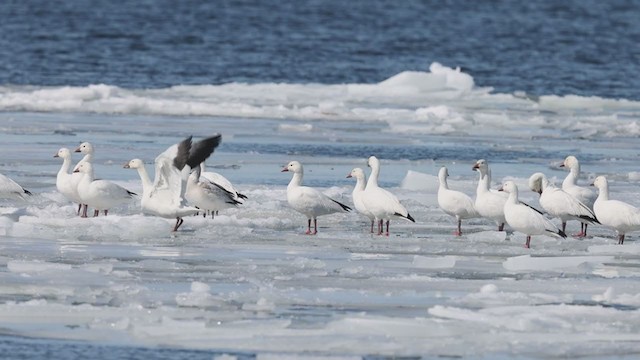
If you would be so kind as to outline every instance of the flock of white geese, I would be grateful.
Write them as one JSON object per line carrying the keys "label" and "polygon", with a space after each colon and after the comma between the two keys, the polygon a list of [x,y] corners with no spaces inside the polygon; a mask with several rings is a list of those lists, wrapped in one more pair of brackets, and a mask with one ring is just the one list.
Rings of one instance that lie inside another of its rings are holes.
{"label": "flock of white geese", "polygon": [[[54,156],[64,160],[56,178],[56,189],[69,200],[78,204],[78,216],[87,217],[88,207],[94,208],[94,217],[102,211],[106,216],[111,208],[130,202],[133,197],[139,196],[143,213],[177,220],[172,230],[177,232],[185,216],[212,213],[242,204],[246,197],[235,190],[232,184],[220,174],[205,171],[204,162],[221,142],[221,134],[216,134],[194,143],[191,136],[170,147],[155,158],[155,177],[151,179],[142,160],[133,158],[123,167],[137,170],[142,182],[142,194],[136,194],[110,181],[95,179],[92,165],[94,150],[89,142],[82,143],[75,151],[85,156],[72,168],[71,151],[62,147]],[[592,185],[597,188],[598,194],[589,188],[577,185],[580,172],[580,164],[575,156],[568,156],[561,165],[570,170],[560,189],[552,185],[543,173],[535,173],[529,179],[529,189],[540,194],[539,203],[545,213],[520,201],[518,197],[518,188],[513,181],[507,181],[497,190],[491,189],[491,173],[487,160],[478,160],[472,168],[480,174],[475,199],[462,192],[450,189],[447,183],[448,171],[444,166],[439,171],[438,205],[446,213],[456,218],[457,224],[455,235],[462,235],[462,220],[477,217],[486,218],[496,223],[498,231],[504,231],[505,224],[526,235],[525,247],[529,248],[532,235],[548,235],[565,238],[566,222],[574,219],[581,223],[581,230],[575,237],[585,237],[589,224],[599,224],[616,230],[619,244],[623,244],[626,233],[640,229],[640,209],[622,201],[609,199],[608,180],[603,176],[596,177]],[[370,220],[370,232],[388,236],[390,219],[399,218],[416,222],[394,194],[378,185],[380,162],[374,155],[366,161],[371,170],[368,179],[363,169],[355,168],[346,176],[356,180],[352,195],[354,207],[361,214]],[[293,173],[287,189],[287,204],[307,218],[307,235],[317,234],[317,217],[352,210],[349,206],[331,198],[317,189],[303,185],[303,165],[297,161],[291,161],[281,171]],[[25,197],[32,194],[10,178],[0,174],[0,197]],[[561,219],[561,228],[557,227],[548,217]]]}

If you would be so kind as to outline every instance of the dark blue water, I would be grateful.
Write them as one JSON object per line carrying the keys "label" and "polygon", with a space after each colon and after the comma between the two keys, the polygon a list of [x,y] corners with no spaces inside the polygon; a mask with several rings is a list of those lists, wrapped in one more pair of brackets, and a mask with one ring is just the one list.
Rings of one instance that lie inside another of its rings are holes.
{"label": "dark blue water", "polygon": [[281,1],[235,0],[216,1],[202,0],[137,0],[133,1],[103,0],[86,1],[4,0],[0,4],[0,84],[63,85],[82,85],[102,83],[130,88],[153,88],[181,84],[217,84],[235,81],[254,83],[265,82],[374,83],[405,70],[425,70],[431,62],[437,61],[452,67],[459,66],[472,75],[479,86],[493,86],[498,93],[522,90],[532,94],[572,94],[634,99],[640,99],[640,20],[640,1],[573,0],[508,1],[336,0],[285,0]]}

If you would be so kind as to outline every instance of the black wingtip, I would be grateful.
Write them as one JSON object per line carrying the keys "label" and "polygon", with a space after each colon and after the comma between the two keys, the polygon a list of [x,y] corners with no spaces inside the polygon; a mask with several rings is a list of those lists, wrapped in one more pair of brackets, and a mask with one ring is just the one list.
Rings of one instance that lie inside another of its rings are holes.
{"label": "black wingtip", "polygon": [[347,211],[351,211],[352,209],[350,207],[335,200],[331,199],[331,200],[337,204],[342,207],[343,210]]}
{"label": "black wingtip", "polygon": [[220,145],[222,138],[221,134],[215,134],[215,135],[204,139],[192,144],[188,158],[186,164],[193,168],[197,167],[211,155],[216,148]]}
{"label": "black wingtip", "polygon": [[557,234],[561,236],[562,238],[566,238],[567,236],[565,232],[561,230],[560,231],[559,229]]}
{"label": "black wingtip", "polygon": [[138,194],[130,191],[128,190],[126,190],[128,195],[131,196],[138,196]]}
{"label": "black wingtip", "polygon": [[237,197],[243,199],[248,199],[248,197],[246,195],[236,192]]}
{"label": "black wingtip", "polygon": [[23,192],[28,195],[32,195],[33,194],[29,191],[25,189],[23,189]]}
{"label": "black wingtip", "polygon": [[592,217],[584,215],[579,216],[577,217],[584,222],[586,222],[592,224],[600,224],[600,223],[597,219],[597,218]]}
{"label": "black wingtip", "polygon": [[174,166],[180,170],[182,170],[187,163],[191,149],[192,145],[192,136],[190,136],[178,144],[178,149],[176,157],[174,159]]}
{"label": "black wingtip", "polygon": [[395,216],[398,216],[406,219],[415,223],[415,220],[408,212],[407,216],[405,216],[399,213],[394,213]]}

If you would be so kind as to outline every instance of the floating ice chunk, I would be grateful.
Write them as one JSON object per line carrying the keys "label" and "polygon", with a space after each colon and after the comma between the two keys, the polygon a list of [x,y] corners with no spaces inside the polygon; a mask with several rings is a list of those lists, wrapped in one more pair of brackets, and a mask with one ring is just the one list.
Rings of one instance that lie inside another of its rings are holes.
{"label": "floating ice chunk", "polygon": [[191,283],[191,292],[187,293],[179,293],[176,297],[176,302],[179,306],[188,307],[205,307],[220,306],[225,305],[223,301],[214,297],[210,292],[210,286],[201,282],[195,281]]}
{"label": "floating ice chunk", "polygon": [[432,74],[440,75],[444,75],[446,80],[445,81],[446,87],[453,88],[458,90],[469,91],[474,87],[474,81],[472,76],[468,74],[461,72],[461,69],[458,67],[454,69],[441,65],[440,63],[435,62],[430,65],[430,70]]}
{"label": "floating ice chunk", "polygon": [[257,302],[256,304],[252,304],[248,303],[243,304],[242,309],[245,310],[251,311],[266,312],[273,311],[275,308],[275,304],[272,302],[264,298],[260,298]]}
{"label": "floating ice chunk", "polygon": [[579,256],[557,257],[532,257],[529,255],[523,255],[521,256],[511,257],[503,262],[503,267],[508,270],[512,271],[535,270],[539,271],[576,268],[585,263],[600,264],[613,260],[614,256]]}
{"label": "floating ice chunk", "polygon": [[422,191],[437,192],[439,184],[438,178],[435,176],[411,170],[408,170],[407,173],[401,183],[400,187],[405,190]]}
{"label": "floating ice chunk", "polygon": [[622,246],[611,244],[613,245],[593,245],[588,247],[588,252],[594,254],[640,254],[640,246],[632,245],[634,244]]}
{"label": "floating ice chunk", "polygon": [[71,270],[72,266],[68,264],[53,263],[40,261],[30,261],[12,260],[7,263],[7,267],[11,272],[18,273],[39,273],[51,271],[64,271]]}
{"label": "floating ice chunk", "polygon": [[640,179],[640,172],[634,171],[628,173],[628,177],[630,181],[639,181]]}
{"label": "floating ice chunk", "polygon": [[425,256],[415,255],[413,259],[413,265],[420,268],[429,268],[433,269],[444,268],[453,268],[456,263],[456,256],[429,257]]}
{"label": "floating ice chunk", "polygon": [[610,302],[613,300],[615,293],[613,288],[609,287],[603,294],[599,294],[592,296],[592,300],[600,302]]}
{"label": "floating ice chunk", "polygon": [[313,125],[311,124],[280,124],[278,127],[279,131],[294,132],[309,132],[313,130]]}
{"label": "floating ice chunk", "polygon": [[494,284],[487,284],[483,286],[482,286],[480,290],[480,293],[485,294],[492,294],[497,293],[498,289],[498,287]]}

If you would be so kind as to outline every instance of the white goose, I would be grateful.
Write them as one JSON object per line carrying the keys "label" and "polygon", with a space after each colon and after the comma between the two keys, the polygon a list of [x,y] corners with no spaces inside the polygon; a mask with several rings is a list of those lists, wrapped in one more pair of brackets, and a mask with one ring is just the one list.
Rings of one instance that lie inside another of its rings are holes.
{"label": "white goose", "polygon": [[[287,188],[287,201],[292,208],[306,216],[308,220],[308,228],[305,234],[312,235],[317,234],[317,217],[320,216],[340,212],[349,212],[351,208],[329,197],[316,189],[302,185],[303,177],[303,167],[301,163],[297,161],[291,161],[280,171],[285,172],[293,172],[293,176]],[[311,232],[311,222],[312,218],[314,223],[314,230]]]}
{"label": "white goose", "polygon": [[498,226],[498,231],[503,231],[505,222],[506,222],[504,214],[504,205],[509,194],[490,189],[491,179],[491,173],[487,161],[483,159],[479,159],[475,164],[472,169],[479,172],[479,180],[476,193],[476,198],[474,204],[475,209],[481,217],[494,221]]}
{"label": "white goose", "polygon": [[[247,196],[237,191],[231,182],[225,177],[217,172],[205,171],[205,164],[204,162],[200,164],[200,181],[208,182],[222,188],[228,192],[232,194],[233,198],[237,203],[242,204],[247,198]],[[211,213],[212,218],[217,215],[217,211]],[[206,216],[206,212],[204,215]],[[224,207],[220,208],[223,209]]]}
{"label": "white goose", "polygon": [[[580,174],[580,166],[579,162],[575,156],[567,156],[564,161],[559,167],[565,167],[569,169],[569,173],[564,180],[562,184],[562,189],[577,199],[591,209],[593,209],[594,203],[597,196],[591,189],[576,185]],[[581,232],[575,235],[579,237],[585,237],[587,234],[587,228],[588,224],[584,222],[581,222]],[[565,229],[563,226],[563,232]]]}
{"label": "white goose", "polygon": [[25,199],[25,195],[32,195],[32,193],[24,188],[18,184],[13,180],[2,174],[0,174],[0,198],[16,198]]}
{"label": "white goose", "polygon": [[205,217],[207,211],[211,211],[212,215],[216,212],[223,209],[237,206],[242,203],[236,200],[236,194],[230,192],[223,187],[215,183],[210,182],[200,175],[202,167],[198,166],[188,177],[185,197],[189,204],[194,206],[202,210]]}
{"label": "white goose", "polygon": [[155,180],[151,181],[143,162],[139,159],[133,159],[123,166],[137,170],[142,182],[143,192],[141,203],[143,212],[149,214],[166,218],[176,218],[176,223],[172,230],[176,232],[183,222],[182,217],[199,213],[199,208],[185,205],[186,182],[192,168],[198,167],[200,163],[208,158],[221,141],[221,134],[211,136],[192,145],[192,136],[177,144],[173,145],[155,158]]}
{"label": "white goose", "polygon": [[78,191],[78,184],[83,176],[83,174],[79,172],[71,172],[71,151],[66,148],[60,148],[53,158],[62,158],[63,162],[61,167],[57,174],[56,181],[56,189],[70,201],[80,204],[78,208],[78,216],[79,214],[82,201],[79,196]]}
{"label": "white goose", "polygon": [[566,234],[560,230],[548,219],[539,211],[523,203],[518,200],[518,189],[516,185],[513,181],[506,181],[500,189],[510,194],[504,208],[505,216],[508,225],[516,231],[523,232],[526,236],[525,248],[530,248],[531,235],[549,235],[564,238],[566,238]]}
{"label": "white goose", "polygon": [[551,184],[543,173],[538,172],[533,174],[529,179],[529,188],[540,195],[539,202],[541,207],[551,216],[560,218],[562,222],[562,226],[563,232],[566,227],[567,220],[576,220],[590,224],[600,224],[592,210],[573,196],[561,189],[557,188]]}
{"label": "white goose", "polygon": [[449,176],[447,168],[443,166],[439,171],[438,178],[439,176],[438,203],[439,207],[447,214],[456,218],[457,224],[457,230],[453,233],[457,236],[462,236],[461,223],[463,219],[478,217],[479,215],[474,206],[473,200],[467,195],[459,191],[449,189],[447,181],[447,177]]}
{"label": "white goose", "polygon": [[618,244],[624,244],[625,234],[632,231],[640,230],[640,209],[621,201],[609,199],[609,189],[607,179],[603,176],[597,176],[593,184],[598,190],[599,194],[594,204],[594,211],[598,219],[602,225],[612,228],[618,233]]}
{"label": "white goose", "polygon": [[[78,169],[79,165],[85,163],[92,163],[94,155],[94,149],[92,144],[88,142],[83,142],[73,151],[78,152],[84,154],[83,158],[77,163],[73,169],[73,172]],[[84,211],[85,217],[87,213],[87,204],[79,203],[77,214],[79,215],[82,207],[84,206]],[[74,186],[77,188],[79,182],[82,176],[76,176],[72,178]]]}
{"label": "white goose", "polygon": [[356,179],[356,184],[354,187],[352,194],[353,202],[356,210],[365,216],[370,220],[371,226],[370,232],[373,233],[374,229],[375,216],[365,207],[363,200],[364,192],[366,184],[366,176],[364,172],[361,168],[354,168],[347,176],[347,178],[352,178],[352,177]]}
{"label": "white goose", "polygon": [[378,186],[378,181],[380,170],[380,161],[374,156],[369,156],[367,164],[372,170],[362,197],[365,208],[373,214],[378,224],[378,235],[383,235],[383,224],[386,219],[386,235],[389,236],[389,224],[391,217],[396,216],[415,222],[414,218],[409,214],[407,210],[399,201],[395,195],[385,189]]}
{"label": "white goose", "polygon": [[[132,198],[136,194],[112,182],[105,180],[94,180],[94,174],[93,165],[88,162],[78,164],[78,168],[73,172],[78,172],[84,174],[78,184],[78,194],[83,203],[94,207],[94,217],[98,215],[100,210],[104,210],[104,215],[108,216],[108,210],[112,208],[129,202]],[[86,208],[81,217],[87,217]]]}

